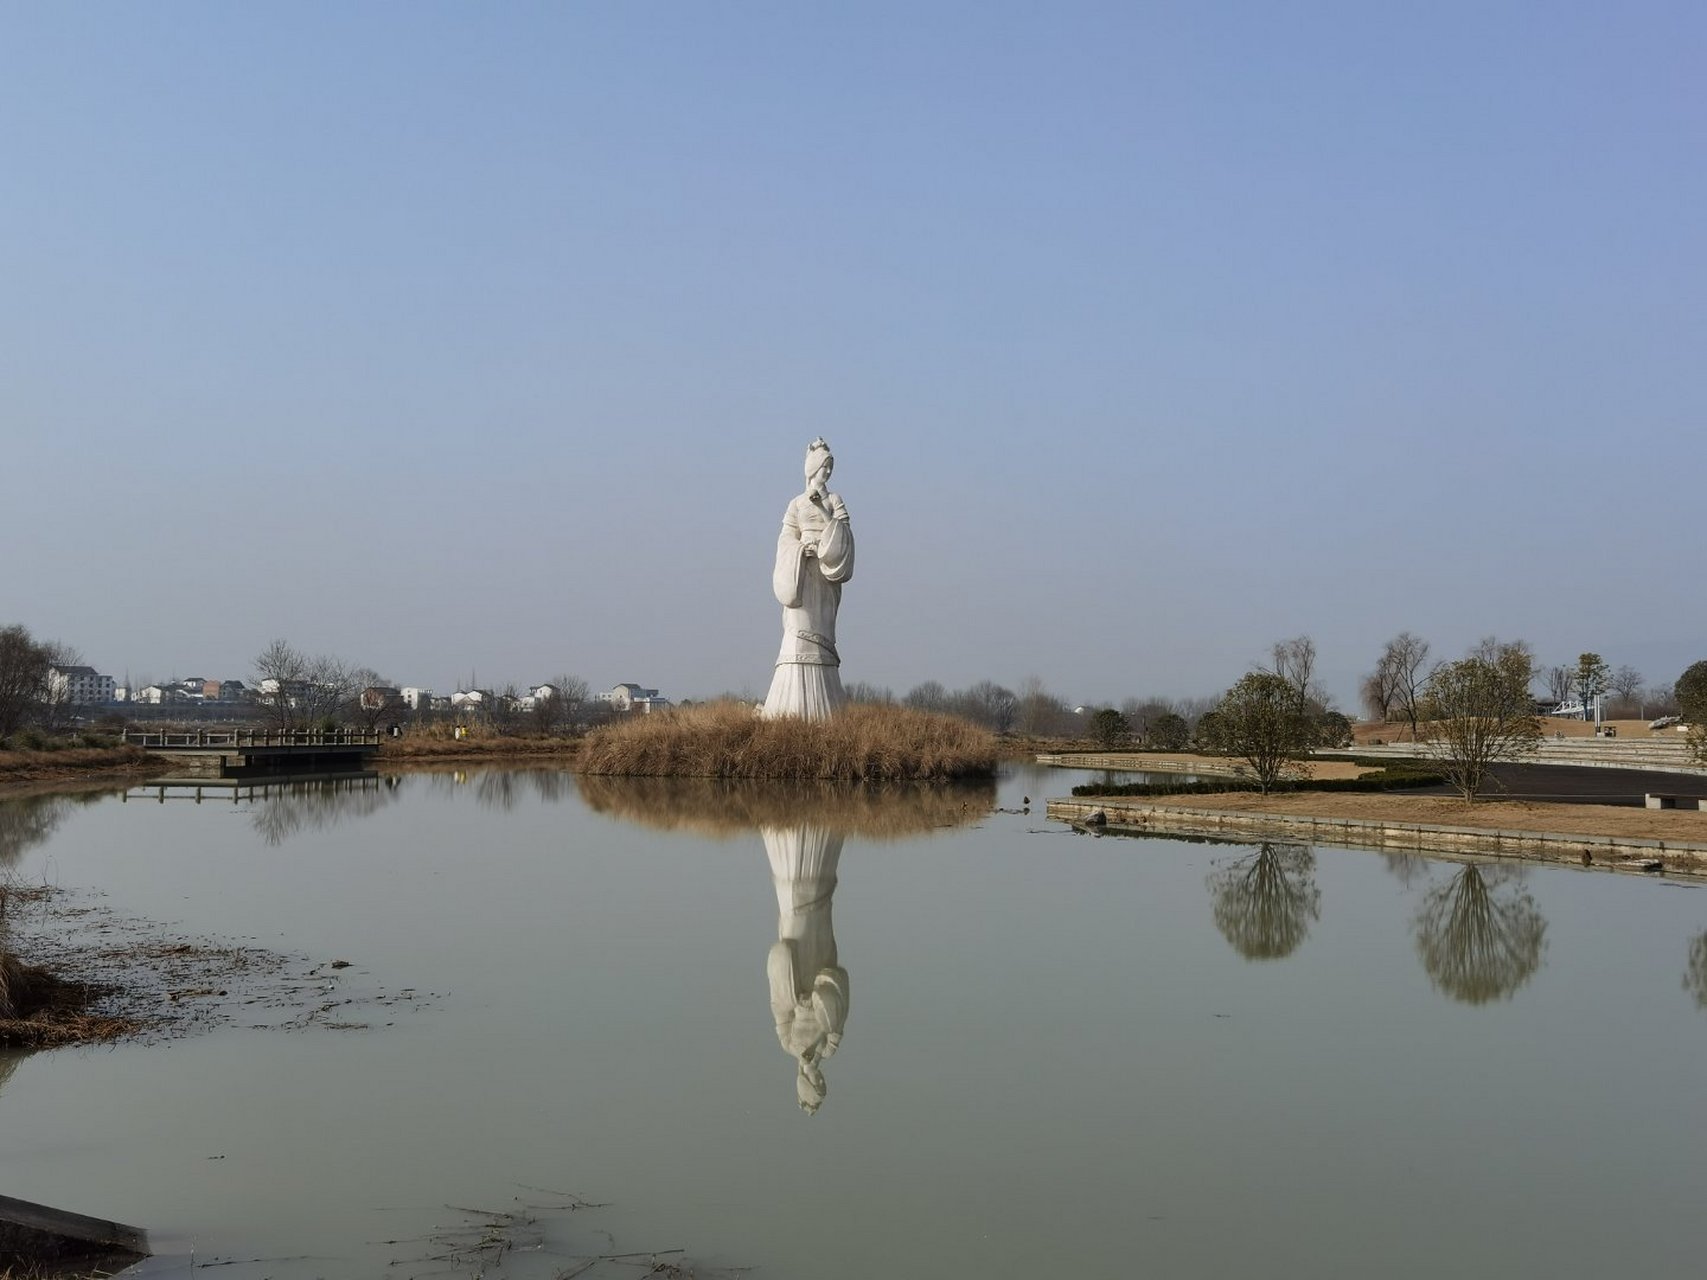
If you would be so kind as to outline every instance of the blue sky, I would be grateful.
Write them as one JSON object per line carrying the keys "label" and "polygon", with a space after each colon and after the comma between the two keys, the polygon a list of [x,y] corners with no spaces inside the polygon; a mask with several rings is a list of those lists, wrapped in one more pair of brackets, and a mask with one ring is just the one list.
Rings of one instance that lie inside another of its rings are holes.
{"label": "blue sky", "polygon": [[1283,637],[1313,634],[1327,681],[1347,705],[1386,637],[1410,628],[1450,657],[1483,634],[1527,638],[1547,662],[1591,649],[1667,681],[1707,651],[1696,494],[1706,468],[1707,10],[1695,4],[858,4],[207,4],[3,4],[0,22],[0,618],[70,642],[115,675],[241,675],[275,635],[441,690],[574,672],[599,687],[630,679],[682,696],[767,687],[780,621],[767,584],[775,529],[815,434],[832,442],[861,557],[842,609],[843,677],[893,685],[1036,677],[1075,701],[1219,691]]}

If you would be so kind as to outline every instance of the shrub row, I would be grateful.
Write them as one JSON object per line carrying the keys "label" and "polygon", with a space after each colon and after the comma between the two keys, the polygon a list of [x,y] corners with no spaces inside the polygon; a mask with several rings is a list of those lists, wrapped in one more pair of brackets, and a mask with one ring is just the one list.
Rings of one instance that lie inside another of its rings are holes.
{"label": "shrub row", "polygon": [[[1447,780],[1440,772],[1410,767],[1397,767],[1349,779],[1289,779],[1278,782],[1271,788],[1272,793],[1296,791],[1358,793],[1419,789],[1443,784]],[[1156,782],[1123,784],[1094,783],[1075,786],[1072,791],[1073,796],[1096,797],[1187,795],[1238,792],[1259,792],[1262,788],[1253,780],[1242,777],[1202,781]]]}

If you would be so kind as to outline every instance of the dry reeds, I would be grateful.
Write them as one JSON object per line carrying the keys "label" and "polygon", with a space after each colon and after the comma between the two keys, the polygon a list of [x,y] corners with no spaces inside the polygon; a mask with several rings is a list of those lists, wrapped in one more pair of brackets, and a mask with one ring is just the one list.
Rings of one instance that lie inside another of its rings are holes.
{"label": "dry reeds", "polygon": [[581,796],[593,811],[663,830],[687,830],[721,839],[749,836],[760,828],[810,826],[834,830],[869,839],[899,839],[976,822],[989,813],[995,802],[994,786],[986,781],[937,786],[914,784],[782,783],[738,779],[583,776],[580,780]]}
{"label": "dry reeds", "polygon": [[64,981],[41,969],[23,965],[13,954],[0,953],[0,984],[6,995],[0,1006],[0,1049],[38,1049],[115,1040],[137,1031],[141,1025],[138,1019],[98,1014],[90,1009],[105,992],[97,987]]}
{"label": "dry reeds", "polygon": [[75,776],[79,774],[100,772],[127,773],[157,771],[161,766],[146,751],[134,746],[67,748],[49,751],[35,750],[0,750],[0,783]]}
{"label": "dry reeds", "polygon": [[997,762],[996,741],[990,733],[960,718],[883,704],[854,704],[828,721],[761,718],[745,703],[721,702],[628,718],[589,734],[576,769],[594,775],[714,777],[798,781],[934,782],[992,777]]}
{"label": "dry reeds", "polygon": [[0,883],[0,1049],[36,1049],[112,1040],[136,1031],[138,1020],[91,1013],[91,1008],[105,990],[85,984],[67,982],[42,969],[24,965],[8,947],[9,917],[18,900],[31,900],[39,895]]}

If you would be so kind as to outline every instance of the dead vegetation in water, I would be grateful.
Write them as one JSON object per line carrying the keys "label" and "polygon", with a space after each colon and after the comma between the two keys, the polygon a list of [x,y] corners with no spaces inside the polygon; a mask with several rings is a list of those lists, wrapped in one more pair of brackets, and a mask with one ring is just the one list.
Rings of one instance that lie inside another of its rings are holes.
{"label": "dead vegetation in water", "polygon": [[813,781],[934,782],[993,777],[998,747],[992,734],[960,718],[882,704],[852,704],[828,721],[760,717],[745,703],[721,702],[632,717],[596,730],[587,736],[577,768],[582,774],[660,777],[703,777]]}
{"label": "dead vegetation in water", "polygon": [[431,1005],[437,993],[371,987],[347,960],[317,962],[243,942],[181,935],[148,921],[122,916],[89,896],[50,886],[13,887],[0,888],[0,1034],[0,1048],[30,1050],[131,1039],[174,1037],[233,1024],[284,1030],[365,1030],[375,1018]]}
{"label": "dead vegetation in water", "polygon": [[694,1261],[680,1248],[619,1251],[609,1233],[595,1227],[590,1233],[604,1240],[603,1251],[588,1251],[583,1244],[562,1239],[568,1219],[579,1211],[606,1207],[566,1193],[523,1188],[551,1198],[545,1200],[516,1196],[510,1209],[490,1209],[449,1205],[443,1207],[453,1218],[421,1236],[377,1241],[381,1246],[409,1246],[411,1254],[391,1259],[390,1268],[408,1268],[408,1275],[430,1274],[483,1276],[498,1274],[565,1280],[603,1280],[619,1276],[657,1277],[661,1280],[733,1280],[747,1269],[710,1268]]}
{"label": "dead vegetation in water", "polygon": [[811,826],[836,830],[868,839],[891,840],[973,824],[992,812],[996,791],[990,782],[939,784],[774,783],[739,779],[582,776],[579,781],[582,798],[596,812],[662,830],[684,830],[720,839],[749,836],[759,828]]}

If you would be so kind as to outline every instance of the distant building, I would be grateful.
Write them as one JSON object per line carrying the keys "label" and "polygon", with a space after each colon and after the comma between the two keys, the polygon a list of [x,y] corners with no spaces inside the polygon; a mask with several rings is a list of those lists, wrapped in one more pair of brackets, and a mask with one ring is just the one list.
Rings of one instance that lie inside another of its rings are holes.
{"label": "distant building", "polygon": [[450,705],[456,709],[478,710],[490,707],[494,701],[491,691],[478,689],[456,691],[450,697]]}
{"label": "distant building", "polygon": [[431,690],[417,687],[404,687],[399,691],[404,703],[410,710],[417,712],[430,710],[434,697]]}
{"label": "distant building", "polygon": [[252,701],[254,694],[241,679],[228,679],[209,683],[215,687],[210,695],[223,703],[240,703]]}
{"label": "distant building", "polygon": [[610,690],[595,695],[595,701],[610,705],[613,710],[625,713],[632,712],[647,713],[665,708],[671,705],[668,699],[662,697],[657,688],[647,688],[631,683],[622,683]]}
{"label": "distant building", "polygon": [[81,665],[49,666],[48,678],[50,699],[57,704],[86,705],[106,704],[115,701],[115,682],[112,677],[99,674],[92,667]]}
{"label": "distant building", "polygon": [[401,689],[389,686],[370,686],[362,690],[359,696],[359,702],[362,709],[368,712],[403,709],[405,705]]}

